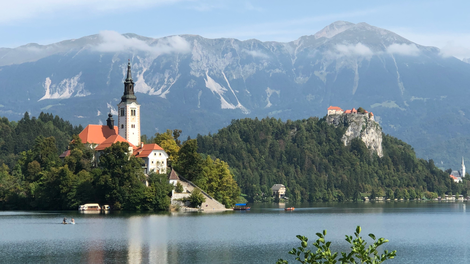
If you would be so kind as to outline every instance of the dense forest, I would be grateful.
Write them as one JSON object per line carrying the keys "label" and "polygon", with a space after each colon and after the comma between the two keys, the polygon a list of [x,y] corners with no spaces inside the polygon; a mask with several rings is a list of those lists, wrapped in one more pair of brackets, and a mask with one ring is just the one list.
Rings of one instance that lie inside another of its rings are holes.
{"label": "dense forest", "polygon": [[354,139],[349,146],[344,146],[341,140],[346,128],[342,126],[336,127],[328,124],[325,119],[313,118],[285,122],[272,118],[266,118],[261,120],[255,119],[234,120],[229,126],[220,130],[216,134],[197,137],[199,152],[225,160],[230,166],[235,178],[244,194],[252,201],[269,201],[271,197],[271,186],[275,184],[284,184],[287,189],[286,196],[292,201],[333,201],[356,200],[366,193],[372,197],[383,196],[392,199],[410,199],[448,194],[462,194],[466,196],[468,188],[466,179],[462,184],[455,184],[450,178],[448,173],[437,168],[432,160],[418,159],[412,147],[400,140],[388,135],[383,135],[384,156],[380,158],[369,150],[360,139]]}
{"label": "dense forest", "polygon": [[59,154],[66,150],[68,145],[72,138],[72,135],[77,135],[83,130],[82,126],[74,126],[69,122],[64,120],[58,116],[54,116],[51,114],[41,112],[39,116],[30,118],[30,117],[27,111],[19,122],[11,121],[4,117],[0,119],[0,164],[4,163],[7,167],[13,168],[19,158],[19,154],[24,151],[30,150],[34,146],[36,138],[39,136],[55,138],[56,146]]}

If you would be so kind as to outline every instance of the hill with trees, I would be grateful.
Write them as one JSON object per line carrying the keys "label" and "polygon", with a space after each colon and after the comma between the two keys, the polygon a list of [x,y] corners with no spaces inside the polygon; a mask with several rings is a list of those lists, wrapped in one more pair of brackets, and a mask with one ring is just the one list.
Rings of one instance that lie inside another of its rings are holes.
{"label": "hill with trees", "polygon": [[19,158],[19,153],[29,150],[35,145],[35,141],[38,136],[46,137],[55,137],[55,142],[57,149],[57,155],[66,150],[68,145],[72,138],[72,135],[78,135],[83,129],[82,125],[77,126],[73,126],[69,121],[65,121],[57,115],[55,116],[49,113],[43,113],[42,111],[38,117],[31,117],[27,111],[19,122],[9,121],[6,117],[0,118],[0,164],[4,163],[11,168],[13,168]]}
{"label": "hill with trees", "polygon": [[343,125],[335,126],[328,124],[325,118],[313,118],[284,122],[275,118],[233,120],[229,126],[220,130],[215,134],[197,137],[199,152],[219,158],[228,163],[241,190],[252,201],[269,201],[271,197],[270,187],[275,184],[283,184],[287,187],[286,196],[293,201],[340,201],[360,199],[362,193],[367,193],[372,196],[385,196],[391,199],[399,198],[410,199],[448,194],[460,194],[467,195],[467,180],[462,184],[456,184],[450,179],[449,174],[437,168],[432,160],[418,159],[412,147],[399,139],[384,134],[382,143],[383,149],[382,159],[369,150],[359,138],[353,139],[349,145],[345,147],[341,139],[347,128]]}

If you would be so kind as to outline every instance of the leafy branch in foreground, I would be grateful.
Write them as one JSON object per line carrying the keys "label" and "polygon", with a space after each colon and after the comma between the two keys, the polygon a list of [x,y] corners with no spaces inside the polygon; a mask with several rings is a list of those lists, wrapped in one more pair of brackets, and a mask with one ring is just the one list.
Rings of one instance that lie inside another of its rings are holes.
{"label": "leafy branch in foreground", "polygon": [[[351,252],[347,254],[348,253],[341,252],[341,256],[337,261],[338,252],[331,252],[330,246],[331,242],[325,242],[326,230],[321,233],[315,233],[319,237],[312,245],[318,250],[314,251],[307,249],[308,243],[308,238],[300,235],[295,236],[301,241],[301,246],[293,249],[288,253],[297,257],[294,259],[303,264],[322,263],[327,263],[331,264],[338,263],[350,263],[354,264],[358,263],[375,264],[381,263],[388,259],[393,259],[396,255],[396,250],[390,252],[385,250],[383,254],[379,254],[377,250],[378,247],[388,242],[389,241],[381,237],[377,240],[374,234],[369,234],[369,237],[375,242],[367,247],[367,243],[360,235],[361,231],[361,227],[357,226],[354,236],[355,237],[346,235],[346,240],[351,246]],[[278,259],[277,264],[285,264],[289,262],[282,259]]]}

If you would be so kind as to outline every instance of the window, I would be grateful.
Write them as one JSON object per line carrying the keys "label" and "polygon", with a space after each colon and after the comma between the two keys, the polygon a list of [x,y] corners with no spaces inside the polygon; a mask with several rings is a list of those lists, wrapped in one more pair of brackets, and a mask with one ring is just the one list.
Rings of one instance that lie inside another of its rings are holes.
{"label": "window", "polygon": [[131,109],[131,116],[136,116],[136,109]]}
{"label": "window", "polygon": [[131,128],[135,128],[135,124],[131,124]]}
{"label": "window", "polygon": [[123,116],[125,115],[125,111],[124,108],[121,108],[120,111],[120,115]]}
{"label": "window", "polygon": [[156,153],[154,153],[154,156],[156,156]]}
{"label": "window", "polygon": [[121,129],[125,128],[124,127],[123,123],[122,125],[121,123]]}

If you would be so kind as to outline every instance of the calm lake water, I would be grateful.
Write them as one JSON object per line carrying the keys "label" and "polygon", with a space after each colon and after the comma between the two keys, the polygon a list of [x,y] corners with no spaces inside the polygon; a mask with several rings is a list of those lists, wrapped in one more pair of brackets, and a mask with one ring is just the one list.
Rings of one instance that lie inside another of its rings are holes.
{"label": "calm lake water", "polygon": [[[328,229],[327,240],[332,241],[336,250],[348,250],[348,244],[344,240],[344,234],[352,235],[357,225],[362,226],[364,238],[369,233],[391,240],[384,249],[398,250],[397,258],[388,263],[470,263],[470,207],[467,213],[467,203],[463,202],[448,203],[442,202],[394,202],[386,203],[303,204],[295,206],[295,211],[287,212],[277,205],[255,205],[250,212],[233,212],[206,214],[199,213],[155,214],[122,213],[98,214],[81,214],[75,211],[57,212],[22,212],[0,211],[0,263],[275,263],[280,257],[295,263],[287,253],[291,248],[299,245],[296,235],[301,234],[309,237],[313,243],[316,232]],[[61,225],[62,217],[75,218],[76,225]]]}

